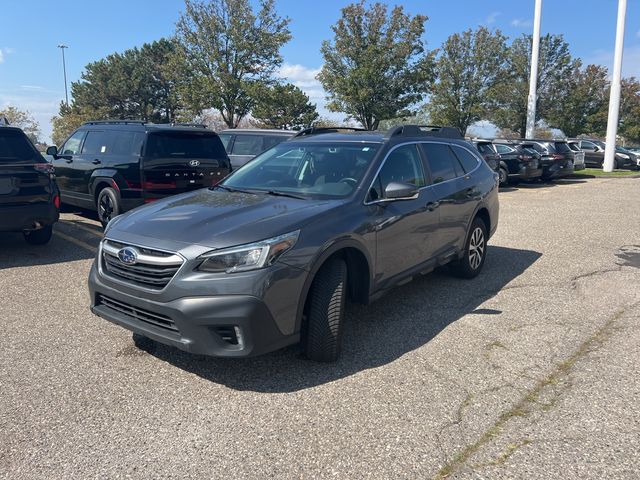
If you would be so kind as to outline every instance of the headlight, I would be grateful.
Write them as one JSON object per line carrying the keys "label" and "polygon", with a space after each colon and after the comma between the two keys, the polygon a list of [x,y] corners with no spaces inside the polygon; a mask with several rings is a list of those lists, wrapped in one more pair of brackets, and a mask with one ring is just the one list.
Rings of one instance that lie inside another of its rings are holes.
{"label": "headlight", "polygon": [[211,251],[198,257],[204,261],[198,266],[198,271],[211,272],[221,272],[232,273],[260,269],[271,265],[283,254],[294,246],[298,238],[300,230],[251,244]]}

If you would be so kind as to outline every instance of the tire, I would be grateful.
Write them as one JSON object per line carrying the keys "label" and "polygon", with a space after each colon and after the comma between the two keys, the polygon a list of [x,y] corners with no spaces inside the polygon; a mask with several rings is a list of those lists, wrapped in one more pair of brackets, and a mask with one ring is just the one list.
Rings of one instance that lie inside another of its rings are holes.
{"label": "tire", "polygon": [[52,232],[53,228],[51,224],[40,229],[26,232],[22,232],[27,243],[34,245],[42,245],[47,244],[50,240],[52,236]]}
{"label": "tire", "polygon": [[156,342],[149,338],[137,333],[133,333],[132,338],[134,345],[139,349],[150,353],[154,351],[156,347]]}
{"label": "tire", "polygon": [[477,216],[473,221],[465,245],[463,257],[451,263],[451,271],[457,277],[470,279],[476,277],[481,271],[485,261],[487,248],[487,228],[484,221]]}
{"label": "tire", "polygon": [[99,193],[97,197],[96,206],[99,219],[103,227],[106,227],[110,220],[121,213],[121,209],[118,196],[114,189],[105,186]]}
{"label": "tire", "polygon": [[306,357],[313,361],[324,362],[332,362],[337,360],[340,354],[347,289],[347,264],[341,259],[337,258],[331,260],[323,266],[315,278],[309,293],[308,315],[306,321],[306,333],[304,337],[304,349]]}
{"label": "tire", "polygon": [[508,172],[502,167],[501,166],[498,170],[499,178],[499,185],[503,187],[505,187],[509,185],[509,183]]}

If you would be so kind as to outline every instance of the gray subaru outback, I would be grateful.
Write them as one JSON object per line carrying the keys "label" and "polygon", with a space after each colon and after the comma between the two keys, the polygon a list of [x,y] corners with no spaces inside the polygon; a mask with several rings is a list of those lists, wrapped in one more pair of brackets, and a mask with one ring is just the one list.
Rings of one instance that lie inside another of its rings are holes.
{"label": "gray subaru outback", "polygon": [[393,287],[446,263],[457,276],[472,278],[481,272],[487,251],[487,242],[498,226],[498,179],[472,146],[453,128],[406,125],[384,132],[314,131],[273,147],[239,169],[216,186],[167,198],[114,218],[107,227],[88,280],[93,313],[133,331],[136,342],[158,341],[197,354],[233,357],[257,355],[300,342],[308,359],[331,362],[339,357],[346,301],[368,304]]}

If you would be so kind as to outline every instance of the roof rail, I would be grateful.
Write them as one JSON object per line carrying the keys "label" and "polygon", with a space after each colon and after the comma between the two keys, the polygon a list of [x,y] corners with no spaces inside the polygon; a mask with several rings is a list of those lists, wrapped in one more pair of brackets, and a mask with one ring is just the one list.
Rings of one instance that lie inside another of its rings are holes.
{"label": "roof rail", "polygon": [[120,124],[135,124],[144,125],[150,123],[142,120],[93,120],[89,121],[83,123],[83,125],[99,125]]}
{"label": "roof rail", "polygon": [[337,133],[341,131],[368,131],[367,129],[354,127],[313,127],[313,126],[302,130],[297,133],[294,137],[300,137],[304,136],[320,134],[329,133]]}
{"label": "roof rail", "polygon": [[207,125],[200,123],[179,122],[169,122],[171,123],[163,124],[156,124],[159,125],[179,126],[186,127],[207,128],[208,128]]}
{"label": "roof rail", "polygon": [[428,136],[449,138],[456,139],[462,139],[464,138],[458,128],[444,126],[422,125],[413,125],[401,125],[388,130],[385,135],[386,137],[403,136]]}
{"label": "roof rail", "polygon": [[10,124],[7,118],[3,116],[4,117],[0,117],[0,126],[9,126]]}

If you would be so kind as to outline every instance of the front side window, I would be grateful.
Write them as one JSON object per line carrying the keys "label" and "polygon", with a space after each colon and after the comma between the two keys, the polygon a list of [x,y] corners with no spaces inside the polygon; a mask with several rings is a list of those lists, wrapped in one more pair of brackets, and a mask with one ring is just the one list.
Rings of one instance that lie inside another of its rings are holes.
{"label": "front side window", "polygon": [[581,147],[583,150],[587,150],[591,151],[595,150],[596,145],[593,143],[589,141],[582,141],[581,143]]}
{"label": "front side window", "polygon": [[422,146],[425,153],[431,174],[433,184],[440,183],[444,181],[450,180],[462,175],[461,167],[457,159],[448,145],[432,143],[424,143]]}
{"label": "front side window", "polygon": [[83,138],[85,134],[85,130],[76,132],[66,141],[61,150],[63,155],[76,155],[80,153],[80,148]]}
{"label": "front side window", "polygon": [[366,171],[380,147],[379,144],[369,143],[341,142],[332,143],[326,142],[283,142],[263,153],[231,174],[221,185],[228,188],[253,192],[272,192],[287,193],[305,197],[333,197],[338,198],[350,195],[361,182]]}
{"label": "front side window", "polygon": [[89,131],[82,147],[82,153],[90,155],[99,154],[103,154],[107,153],[106,136],[103,131]]}
{"label": "front side window", "polygon": [[369,193],[368,201],[375,201],[384,198],[384,192],[389,184],[392,182],[404,183],[413,185],[419,188],[426,185],[425,175],[419,153],[416,144],[401,146],[391,151],[388,155]]}

